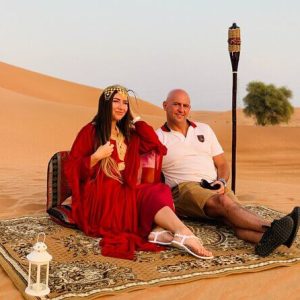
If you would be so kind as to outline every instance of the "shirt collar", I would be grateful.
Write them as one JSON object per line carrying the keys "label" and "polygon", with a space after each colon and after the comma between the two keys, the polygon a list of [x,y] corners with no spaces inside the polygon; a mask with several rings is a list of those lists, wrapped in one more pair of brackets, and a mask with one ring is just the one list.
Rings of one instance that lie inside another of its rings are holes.
{"label": "shirt collar", "polygon": [[[161,125],[161,130],[167,132],[171,132],[171,130],[167,124],[167,123],[166,121],[162,127]],[[197,126],[196,123],[193,122],[187,119],[188,124],[194,128],[198,127]]]}

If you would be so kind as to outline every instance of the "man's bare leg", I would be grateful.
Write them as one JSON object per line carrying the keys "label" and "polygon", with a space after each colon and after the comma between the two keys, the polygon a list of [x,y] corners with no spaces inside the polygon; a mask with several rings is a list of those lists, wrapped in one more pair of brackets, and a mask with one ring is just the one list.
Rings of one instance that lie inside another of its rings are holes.
{"label": "man's bare leg", "polygon": [[260,240],[264,231],[270,226],[270,223],[262,219],[257,215],[249,211],[241,206],[226,195],[216,195],[210,198],[206,203],[204,209],[207,216],[215,218],[220,219],[225,223],[231,225],[235,231],[237,236],[242,239],[248,241],[255,243],[258,243]]}

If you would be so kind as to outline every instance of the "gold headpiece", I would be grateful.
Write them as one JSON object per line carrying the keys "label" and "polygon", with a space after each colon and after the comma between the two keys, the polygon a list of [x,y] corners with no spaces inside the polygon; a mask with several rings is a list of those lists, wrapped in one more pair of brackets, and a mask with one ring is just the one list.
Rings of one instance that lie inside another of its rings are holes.
{"label": "gold headpiece", "polygon": [[109,100],[113,92],[118,91],[116,92],[124,94],[128,97],[129,97],[128,92],[128,90],[124,87],[120,85],[113,85],[111,86],[110,86],[104,89],[103,92],[106,102],[107,101]]}

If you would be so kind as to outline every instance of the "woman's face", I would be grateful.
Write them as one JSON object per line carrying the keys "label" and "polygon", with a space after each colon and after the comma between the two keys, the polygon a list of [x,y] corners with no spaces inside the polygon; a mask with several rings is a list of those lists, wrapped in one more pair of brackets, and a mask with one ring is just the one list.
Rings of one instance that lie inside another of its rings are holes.
{"label": "woman's face", "polygon": [[122,119],[124,117],[128,110],[128,106],[129,104],[128,100],[127,95],[126,95],[122,93],[117,93],[113,96],[112,105],[112,120],[114,121],[118,121]]}

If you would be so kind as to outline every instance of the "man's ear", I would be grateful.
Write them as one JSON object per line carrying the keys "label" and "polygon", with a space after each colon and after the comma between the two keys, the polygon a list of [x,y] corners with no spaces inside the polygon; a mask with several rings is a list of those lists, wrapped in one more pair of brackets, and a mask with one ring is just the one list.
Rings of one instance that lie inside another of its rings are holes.
{"label": "man's ear", "polygon": [[165,100],[163,103],[163,108],[166,112],[166,106],[167,104]]}

